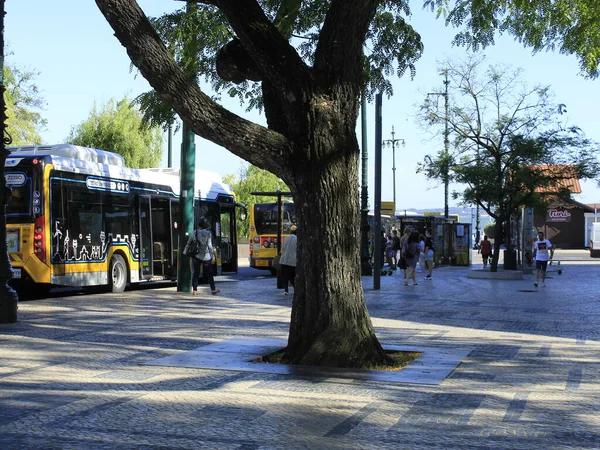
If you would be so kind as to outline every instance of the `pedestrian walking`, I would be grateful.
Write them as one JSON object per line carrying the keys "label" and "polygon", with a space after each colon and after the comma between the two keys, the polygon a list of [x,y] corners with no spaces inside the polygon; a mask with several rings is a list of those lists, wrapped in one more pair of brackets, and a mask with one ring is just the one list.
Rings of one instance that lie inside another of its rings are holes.
{"label": "pedestrian walking", "polygon": [[412,279],[414,285],[418,285],[416,278],[416,265],[418,261],[420,252],[419,238],[419,234],[416,232],[411,233],[404,247],[404,259],[406,263],[407,268],[404,281],[404,285],[408,286],[409,279]]}
{"label": "pedestrian walking", "polygon": [[398,234],[398,230],[394,229],[393,231],[392,229],[392,243],[393,259],[394,267],[398,267],[398,254],[401,248],[400,238]]}
{"label": "pedestrian walking", "polygon": [[190,257],[190,262],[193,275],[192,279],[193,295],[197,297],[200,272],[202,266],[203,273],[207,278],[209,283],[212,296],[217,294],[221,291],[216,288],[213,273],[213,266],[216,262],[216,258],[212,241],[212,234],[210,230],[210,222],[204,217],[199,220],[197,228],[192,234],[188,240],[183,254],[187,253],[187,249],[195,245],[198,251],[195,255]]}
{"label": "pedestrian walking", "polygon": [[492,253],[492,245],[488,238],[486,234],[481,242],[478,251],[482,256],[483,268],[486,269],[488,264],[488,257],[489,259]]}
{"label": "pedestrian walking", "polygon": [[425,241],[425,252],[424,250],[425,258],[425,266],[428,272],[425,278],[427,280],[432,280],[432,274],[434,262],[434,250],[433,241],[431,237],[427,237]]}
{"label": "pedestrian walking", "polygon": [[394,255],[395,251],[393,249],[393,240],[392,235],[388,235],[386,239],[386,245],[385,249],[386,255],[386,259],[390,270],[396,270],[396,265],[394,259]]}
{"label": "pedestrian walking", "polygon": [[539,231],[538,238],[533,245],[533,252],[536,263],[536,276],[534,285],[537,289],[540,273],[542,277],[542,286],[545,287],[546,272],[548,261],[553,258],[554,249],[550,241],[544,237],[544,233]]}
{"label": "pedestrian walking", "polygon": [[289,295],[288,284],[295,288],[296,259],[297,249],[297,228],[294,224],[290,228],[290,235],[285,238],[281,250],[279,262],[281,266],[281,270],[284,286],[284,295]]}
{"label": "pedestrian walking", "polygon": [[425,267],[425,237],[422,233],[419,236],[419,262],[420,272],[421,270],[422,272]]}

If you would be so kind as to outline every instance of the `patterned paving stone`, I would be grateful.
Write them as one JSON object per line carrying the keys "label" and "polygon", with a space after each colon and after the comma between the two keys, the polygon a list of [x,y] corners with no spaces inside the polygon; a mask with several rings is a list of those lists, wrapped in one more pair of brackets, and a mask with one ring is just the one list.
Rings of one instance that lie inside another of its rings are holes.
{"label": "patterned paving stone", "polygon": [[222,291],[218,299],[204,293],[194,299],[171,288],[127,291],[119,296],[107,294],[66,296],[20,303],[19,323],[0,325],[0,449],[219,449],[449,449],[600,449],[600,297],[597,286],[598,265],[573,264],[560,278],[549,279],[547,289],[533,293],[520,291],[531,289],[531,277],[518,281],[473,280],[466,277],[465,268],[437,268],[433,280],[405,293],[398,277],[382,277],[381,290],[373,291],[369,277],[363,280],[367,305],[380,341],[387,346],[471,350],[461,363],[450,368],[438,384],[393,383],[382,379],[347,378],[332,374],[282,374],[233,370],[147,365],[153,361],[212,346],[236,338],[238,343],[230,355],[247,353],[248,342],[260,338],[286,342],[292,301],[278,294],[271,277],[218,280]]}

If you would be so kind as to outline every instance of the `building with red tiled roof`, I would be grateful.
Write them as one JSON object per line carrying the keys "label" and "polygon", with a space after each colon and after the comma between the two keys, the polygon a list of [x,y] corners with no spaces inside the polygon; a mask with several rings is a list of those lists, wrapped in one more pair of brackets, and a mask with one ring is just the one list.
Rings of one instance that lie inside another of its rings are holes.
{"label": "building with red tiled roof", "polygon": [[[594,208],[571,199],[565,200],[556,196],[545,211],[534,211],[534,228],[538,231],[543,231],[556,248],[584,248],[588,246],[591,223],[594,219]],[[546,193],[557,193],[565,188],[572,194],[578,194],[582,193],[580,182],[573,166],[557,165],[555,166],[536,166],[546,175],[556,178],[553,185],[540,188],[536,191]]]}

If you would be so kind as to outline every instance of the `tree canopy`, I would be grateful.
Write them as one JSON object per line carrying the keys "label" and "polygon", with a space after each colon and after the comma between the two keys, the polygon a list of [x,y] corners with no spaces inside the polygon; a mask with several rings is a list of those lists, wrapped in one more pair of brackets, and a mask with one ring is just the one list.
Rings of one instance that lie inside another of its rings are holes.
{"label": "tree canopy", "polygon": [[157,167],[161,160],[163,139],[160,127],[149,127],[142,123],[142,116],[139,110],[132,106],[129,99],[125,98],[120,101],[110,100],[100,109],[95,105],[88,118],[78,125],[73,127],[67,139],[68,143],[115,152],[123,156],[128,167],[137,168]]}
{"label": "tree canopy", "polygon": [[14,66],[4,65],[5,87],[5,99],[7,111],[7,130],[12,138],[12,146],[38,145],[42,143],[41,132],[46,127],[47,121],[43,117],[41,112],[45,106],[45,102],[34,79],[40,74],[33,70],[29,70]]}

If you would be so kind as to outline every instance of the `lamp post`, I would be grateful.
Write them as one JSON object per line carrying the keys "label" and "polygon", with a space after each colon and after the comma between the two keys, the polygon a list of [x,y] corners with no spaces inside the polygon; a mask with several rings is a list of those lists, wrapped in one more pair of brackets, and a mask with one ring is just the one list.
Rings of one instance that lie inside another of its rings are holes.
{"label": "lamp post", "polygon": [[13,141],[6,129],[6,116],[4,94],[5,90],[4,81],[4,30],[5,0],[0,0],[0,49],[1,53],[0,58],[0,137],[2,141],[2,147],[0,153],[0,323],[13,323],[17,321],[17,307],[18,297],[16,293],[8,284],[14,273],[12,269],[8,254],[6,217],[6,206],[10,198],[10,192],[5,180],[5,161],[10,153],[6,147]]}
{"label": "lamp post", "polygon": [[[401,144],[404,148],[406,144],[405,139],[395,139],[395,133],[393,125],[391,135],[392,135],[392,139],[383,140],[382,142],[383,146],[387,145],[387,146],[392,148],[393,156],[393,164],[392,168],[393,172],[393,197],[394,209],[396,209],[396,177],[395,154],[395,150],[396,144]],[[394,213],[395,215],[395,210]]]}
{"label": "lamp post", "polygon": [[[449,133],[449,99],[448,88],[449,84],[448,75],[448,70],[444,69],[442,73],[445,77],[443,82],[445,86],[444,92],[432,92],[427,94],[427,97],[432,96],[444,96],[444,102],[445,115],[444,120],[445,124],[444,133],[444,150],[442,156],[442,162],[441,173],[444,185],[444,217],[447,223],[449,216]],[[444,233],[443,263],[446,264],[449,262],[449,252],[450,248],[449,241],[449,234],[445,228]]]}
{"label": "lamp post", "polygon": [[445,77],[444,81],[445,88],[444,92],[432,92],[427,94],[428,97],[433,95],[438,96],[443,96],[444,100],[445,116],[444,120],[445,124],[444,135],[444,151],[442,157],[442,161],[443,165],[442,170],[442,176],[444,184],[444,217],[447,219],[449,215],[448,209],[449,187],[449,106],[448,101],[449,97],[448,90],[449,82],[447,68],[442,72]]}

